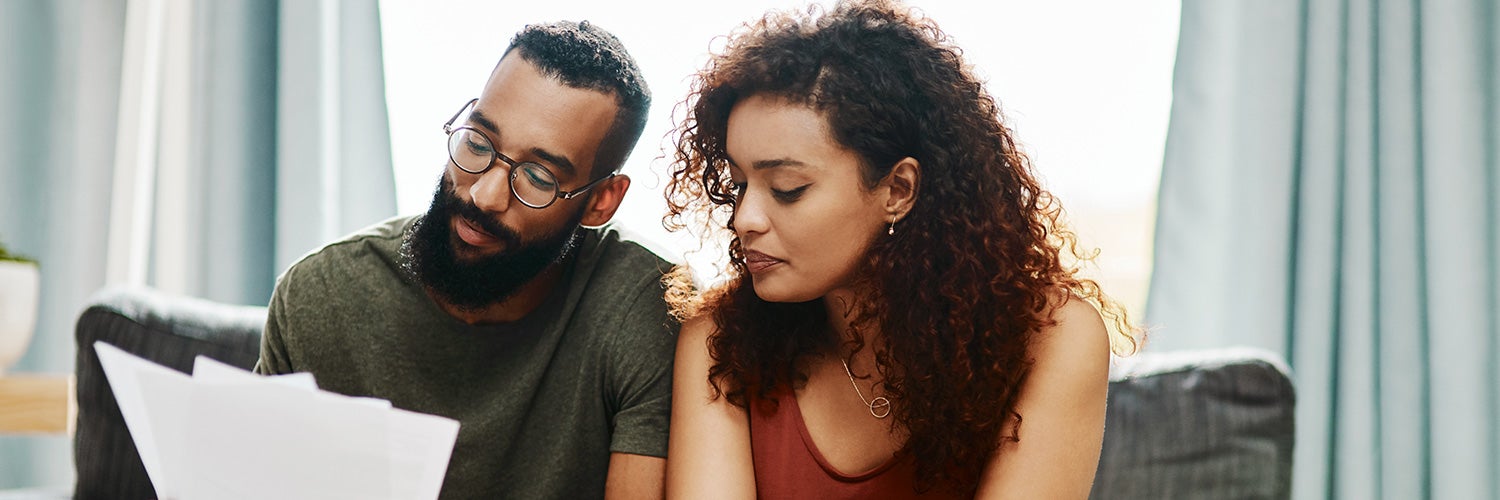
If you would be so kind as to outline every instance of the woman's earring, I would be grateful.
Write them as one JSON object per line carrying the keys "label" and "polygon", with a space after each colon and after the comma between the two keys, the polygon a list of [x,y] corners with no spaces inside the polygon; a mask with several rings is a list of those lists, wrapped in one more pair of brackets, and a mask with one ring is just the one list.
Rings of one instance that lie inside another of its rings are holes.
{"label": "woman's earring", "polygon": [[887,233],[889,235],[894,235],[894,225],[897,218],[895,214],[892,214]]}

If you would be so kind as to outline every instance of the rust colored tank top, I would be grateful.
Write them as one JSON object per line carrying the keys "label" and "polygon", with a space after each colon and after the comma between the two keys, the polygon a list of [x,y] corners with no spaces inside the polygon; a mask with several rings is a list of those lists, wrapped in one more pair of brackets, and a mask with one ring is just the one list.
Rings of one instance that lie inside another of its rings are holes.
{"label": "rust colored tank top", "polygon": [[961,498],[941,488],[935,488],[919,496],[914,489],[915,465],[910,457],[894,458],[870,471],[853,475],[842,473],[830,465],[815,445],[809,434],[793,391],[787,389],[773,391],[771,398],[780,404],[774,406],[767,400],[753,398],[749,414],[756,488],[759,498],[768,500],[791,499],[938,499]]}

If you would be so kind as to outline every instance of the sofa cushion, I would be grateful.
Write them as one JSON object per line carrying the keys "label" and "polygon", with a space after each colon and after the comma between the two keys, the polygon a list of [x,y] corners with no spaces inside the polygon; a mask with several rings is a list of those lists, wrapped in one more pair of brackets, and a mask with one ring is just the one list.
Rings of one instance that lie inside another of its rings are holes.
{"label": "sofa cushion", "polygon": [[1295,394],[1287,367],[1277,354],[1249,347],[1142,354],[1119,360],[1112,370],[1103,449],[1091,499],[1240,499],[1289,498],[1293,447]]}
{"label": "sofa cushion", "polygon": [[124,287],[104,289],[90,299],[89,306],[79,317],[76,329],[77,355],[76,365],[77,419],[74,440],[74,458],[77,475],[74,496],[80,499],[105,498],[116,499],[155,498],[155,494],[118,407],[93,347],[94,341],[104,341],[131,353],[183,372],[190,371],[195,357],[200,354],[246,369],[252,367],[258,356],[260,338],[266,315],[265,307],[235,306],[175,295],[142,287]]}

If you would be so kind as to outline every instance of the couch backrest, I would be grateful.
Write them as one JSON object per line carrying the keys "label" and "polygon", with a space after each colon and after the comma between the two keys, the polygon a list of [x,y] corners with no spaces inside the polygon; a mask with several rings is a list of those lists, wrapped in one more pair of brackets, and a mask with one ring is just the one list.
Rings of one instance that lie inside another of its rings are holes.
{"label": "couch backrest", "polygon": [[[1276,354],[1245,347],[1216,350],[1146,353],[1118,360],[1112,369],[1103,449],[1091,499],[1289,498],[1294,428],[1295,396],[1287,368]],[[77,323],[77,423],[75,439],[76,498],[155,498],[154,492],[92,346],[95,341],[103,340],[127,351],[184,372],[190,372],[194,357],[201,354],[248,370],[256,360],[266,311],[264,307],[232,306],[138,287],[106,289],[95,295]]]}
{"label": "couch backrest", "polygon": [[78,320],[75,335],[77,345],[76,378],[77,419],[74,440],[74,461],[77,474],[74,499],[144,499],[156,496],[93,347],[94,341],[104,341],[134,354],[186,373],[190,371],[195,357],[202,355],[247,369],[253,366],[258,356],[260,337],[266,317],[265,307],[235,306],[169,294],[144,287],[107,288],[96,294]]}
{"label": "couch backrest", "polygon": [[1290,496],[1294,433],[1295,394],[1288,368],[1277,354],[1247,347],[1143,354],[1119,360],[1112,370],[1103,450],[1090,499],[1284,499]]}

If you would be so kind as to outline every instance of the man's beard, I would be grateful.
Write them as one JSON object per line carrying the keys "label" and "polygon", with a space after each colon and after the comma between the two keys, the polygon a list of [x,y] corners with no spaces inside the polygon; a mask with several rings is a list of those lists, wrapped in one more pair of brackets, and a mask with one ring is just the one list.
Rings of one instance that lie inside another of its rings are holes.
{"label": "man's beard", "polygon": [[[501,224],[472,203],[463,201],[455,193],[451,182],[445,174],[441,179],[431,206],[426,214],[418,219],[404,235],[400,253],[401,264],[406,274],[450,305],[461,310],[476,311],[508,299],[550,266],[565,260],[576,246],[580,237],[579,226],[583,213],[582,208],[558,231],[533,242],[523,242],[519,234]],[[455,215],[503,242],[505,249],[497,254],[461,259],[453,247],[469,245],[453,234],[451,223]]]}

